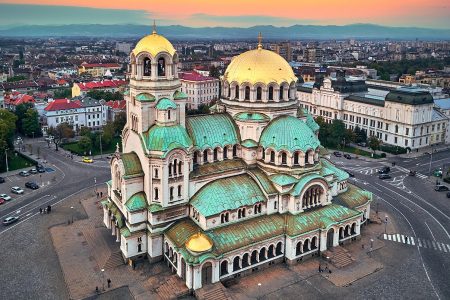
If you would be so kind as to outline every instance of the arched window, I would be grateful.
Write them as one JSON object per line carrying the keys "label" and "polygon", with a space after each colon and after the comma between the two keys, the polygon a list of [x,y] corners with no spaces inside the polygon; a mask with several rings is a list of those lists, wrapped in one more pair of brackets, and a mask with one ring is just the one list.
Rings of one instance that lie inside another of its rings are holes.
{"label": "arched window", "polygon": [[251,87],[247,86],[245,88],[245,97],[244,99],[246,100],[250,100],[250,88]]}
{"label": "arched window", "polygon": [[172,163],[169,163],[168,167],[169,175],[170,176],[172,176]]}
{"label": "arched window", "polygon": [[166,76],[166,63],[164,58],[162,57],[158,59],[158,76]]}
{"label": "arched window", "polygon": [[280,86],[279,95],[279,100],[284,100],[284,87],[282,86]]}
{"label": "arched window", "polygon": [[294,154],[294,165],[299,165],[299,154],[300,153],[296,152]]}
{"label": "arched window", "polygon": [[276,152],[272,151],[270,153],[270,161],[271,163],[275,163],[275,153]]}
{"label": "arched window", "polygon": [[240,269],[240,257],[238,256],[234,258],[233,261],[233,271],[236,271]]}
{"label": "arched window", "polygon": [[270,86],[268,92],[269,95],[268,96],[269,100],[273,100],[273,88],[274,87]]}
{"label": "arched window", "polygon": [[266,154],[265,156],[265,151],[263,148],[262,150],[262,160],[266,160],[265,159]]}
{"label": "arched window", "polygon": [[252,265],[258,263],[257,259],[258,255],[258,251],[256,250],[254,250],[251,255],[251,263]]}
{"label": "arched window", "polygon": [[176,175],[177,173],[177,167],[178,161],[179,160],[175,159],[173,165],[173,174]]}
{"label": "arched window", "polygon": [[262,89],[261,87],[257,87],[257,95],[256,100],[261,100],[262,98]]}
{"label": "arched window", "polygon": [[150,57],[149,59],[148,57],[144,59],[143,64],[143,76],[151,76],[151,62]]}
{"label": "arched window", "polygon": [[281,255],[283,253],[282,248],[282,244],[280,241],[276,246],[276,255]]}
{"label": "arched window", "polygon": [[231,96],[231,88],[228,84],[228,95],[227,93],[229,99]]}
{"label": "arched window", "polygon": [[193,157],[193,163],[194,165],[198,164],[198,153],[199,152],[195,151]]}
{"label": "arched window", "polygon": [[316,249],[317,247],[317,238],[318,237],[314,236],[311,241],[311,249]]}
{"label": "arched window", "polygon": [[266,260],[266,248],[264,247],[260,250],[259,255],[259,262],[261,262],[265,260]]}
{"label": "arched window", "polygon": [[236,85],[235,88],[235,99],[239,99],[239,86]]}
{"label": "arched window", "polygon": [[154,169],[154,178],[158,178],[159,177],[159,173],[158,175],[159,172],[158,169]]}
{"label": "arched window", "polygon": [[180,184],[177,189],[178,189],[178,197],[181,197],[182,195],[182,187]]}
{"label": "arched window", "polygon": [[237,157],[237,145],[235,145],[234,144],[233,149],[232,153],[233,152],[232,154],[234,158]]}
{"label": "arched window", "polygon": [[169,108],[168,113],[168,120],[172,119],[171,118],[171,112]]}
{"label": "arched window", "polygon": [[158,188],[154,188],[154,198],[155,200],[159,200],[159,192]]}
{"label": "arched window", "polygon": [[224,146],[223,154],[223,158],[224,160],[228,158],[228,146],[226,146],[225,148]]}
{"label": "arched window", "polygon": [[214,161],[218,161],[218,150],[216,147],[213,151],[213,159]]}
{"label": "arched window", "polygon": [[182,175],[182,164],[181,160],[178,164],[178,171],[179,175]]}
{"label": "arched window", "polygon": [[170,187],[169,191],[169,195],[171,200],[173,199],[173,195],[174,189],[173,187]]}
{"label": "arched window", "polygon": [[287,165],[287,154],[284,152],[283,151],[281,156],[282,160],[282,165]]}
{"label": "arched window", "polygon": [[249,266],[249,255],[250,254],[246,253],[243,255],[242,262],[242,267],[244,268]]}
{"label": "arched window", "polygon": [[206,163],[208,162],[208,151],[206,148],[203,152],[203,162]]}
{"label": "arched window", "polygon": [[220,267],[220,276],[222,276],[228,274],[228,261],[225,260],[221,262]]}
{"label": "arched window", "polygon": [[268,249],[268,258],[270,258],[274,257],[274,247],[275,249],[274,245],[270,245]]}

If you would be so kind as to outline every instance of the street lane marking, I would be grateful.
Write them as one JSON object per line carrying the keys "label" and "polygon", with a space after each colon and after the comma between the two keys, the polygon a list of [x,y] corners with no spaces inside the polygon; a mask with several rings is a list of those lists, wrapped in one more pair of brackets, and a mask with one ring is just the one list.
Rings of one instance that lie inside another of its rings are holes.
{"label": "street lane marking", "polygon": [[416,241],[413,236],[408,236],[401,234],[383,234],[383,239],[389,241],[391,241],[411,246],[415,246],[417,247],[429,249],[433,249],[440,252],[449,253],[450,251],[450,245],[442,243],[443,242],[437,242],[420,238],[416,238]]}
{"label": "street lane marking", "polygon": [[435,242],[436,240],[432,231],[431,230],[431,229],[427,223],[426,221],[424,222],[426,226],[430,232],[432,237]]}

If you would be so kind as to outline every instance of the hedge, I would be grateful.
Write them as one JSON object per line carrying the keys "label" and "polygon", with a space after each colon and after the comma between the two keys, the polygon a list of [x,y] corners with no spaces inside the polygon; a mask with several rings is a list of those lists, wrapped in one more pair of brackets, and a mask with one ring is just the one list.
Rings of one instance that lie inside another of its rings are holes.
{"label": "hedge", "polygon": [[407,149],[399,146],[385,145],[381,145],[380,150],[388,153],[395,154],[405,154],[407,153]]}

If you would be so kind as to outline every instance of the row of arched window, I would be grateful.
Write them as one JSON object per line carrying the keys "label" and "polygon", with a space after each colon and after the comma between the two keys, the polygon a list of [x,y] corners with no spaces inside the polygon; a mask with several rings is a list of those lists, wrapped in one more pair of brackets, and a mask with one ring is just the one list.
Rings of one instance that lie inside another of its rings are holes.
{"label": "row of arched window", "polygon": [[225,81],[222,95],[227,98],[231,100],[238,99],[236,100],[259,101],[263,100],[272,101],[276,101],[294,99],[296,95],[295,83],[294,82],[289,85],[287,83],[283,83],[280,87],[275,83],[269,84],[268,87],[262,85],[258,85],[253,86],[248,84],[246,85],[229,84]]}
{"label": "row of arched window", "polygon": [[170,163],[169,162],[168,169],[169,177],[175,176],[173,177],[181,176],[183,175],[182,170],[183,163],[177,159],[174,159],[174,161]]}
{"label": "row of arched window", "polygon": [[308,238],[303,241],[299,241],[296,245],[296,256],[298,256],[311,251],[313,250],[317,250],[318,248],[318,240],[317,236],[314,236],[311,240]]}
{"label": "row of arched window", "polygon": [[[222,212],[220,216],[221,220],[221,224],[226,223],[230,221],[230,212],[226,211],[227,212]],[[237,210],[238,219],[245,218],[247,214],[247,208],[243,207],[242,207]],[[253,207],[253,213],[254,215],[261,214],[262,212],[262,203],[256,203]]]}
{"label": "row of arched window", "polygon": [[339,230],[339,239],[344,239],[351,236],[356,234],[356,223],[354,223],[350,226],[351,225],[347,225],[344,227],[340,227]]}
{"label": "row of arched window", "polygon": [[[219,147],[214,148],[212,151],[212,158],[211,155],[211,149],[206,149],[202,151],[195,151],[193,155],[193,164],[195,165],[226,160],[230,158],[228,153],[231,146],[225,146],[223,149]],[[232,149],[231,158],[237,158],[238,156],[238,145],[233,145],[231,149]]]}
{"label": "row of arched window", "polygon": [[288,152],[281,150],[277,152],[271,149],[263,149],[261,152],[261,159],[266,163],[268,163],[283,166],[304,166],[313,165],[315,162],[315,151],[311,149],[307,151],[303,158],[301,155],[303,153],[300,151],[295,151],[291,158],[288,154]]}
{"label": "row of arched window", "polygon": [[[170,201],[174,200],[175,196],[175,187],[174,188],[173,186],[169,188],[169,201]],[[154,199],[155,201],[159,201],[159,188],[155,187],[154,190]],[[183,197],[182,196],[182,185],[178,185],[176,188],[177,188],[177,198]]]}

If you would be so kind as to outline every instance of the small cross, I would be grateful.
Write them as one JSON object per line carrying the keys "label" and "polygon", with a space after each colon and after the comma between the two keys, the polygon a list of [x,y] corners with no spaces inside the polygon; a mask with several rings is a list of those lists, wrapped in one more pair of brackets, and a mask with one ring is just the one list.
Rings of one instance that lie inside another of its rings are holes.
{"label": "small cross", "polygon": [[261,32],[259,32],[258,37],[258,49],[261,49],[262,47],[262,36]]}

